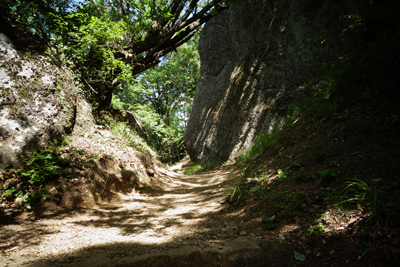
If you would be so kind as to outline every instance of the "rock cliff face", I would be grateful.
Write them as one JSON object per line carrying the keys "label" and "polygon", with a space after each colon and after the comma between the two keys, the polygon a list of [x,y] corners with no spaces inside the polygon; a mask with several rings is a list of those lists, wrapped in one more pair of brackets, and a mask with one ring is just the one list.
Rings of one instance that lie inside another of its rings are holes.
{"label": "rock cliff face", "polygon": [[290,105],[303,97],[301,90],[296,90],[311,78],[316,65],[317,50],[321,48],[321,41],[317,38],[327,29],[331,29],[332,21],[338,21],[338,17],[344,15],[345,10],[333,1],[286,1],[256,0],[251,3],[232,5],[225,11],[208,22],[202,32],[199,44],[201,63],[201,79],[198,85],[191,114],[187,126],[185,136],[188,153],[193,161],[202,163],[211,162],[223,162],[229,159],[236,159],[249,149],[257,135],[264,130],[271,131],[282,126]]}
{"label": "rock cliff face", "polygon": [[59,139],[66,134],[71,132],[75,122],[77,93],[72,76],[69,72],[48,63],[43,56],[18,52],[14,48],[10,39],[0,32],[0,170],[21,163],[21,156],[28,156],[38,149],[48,146],[49,142],[55,139]]}

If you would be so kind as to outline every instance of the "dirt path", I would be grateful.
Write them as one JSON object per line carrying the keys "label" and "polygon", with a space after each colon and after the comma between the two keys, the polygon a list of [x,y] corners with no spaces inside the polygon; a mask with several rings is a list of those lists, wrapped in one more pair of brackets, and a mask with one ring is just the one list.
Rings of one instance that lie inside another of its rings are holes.
{"label": "dirt path", "polygon": [[[257,261],[263,266],[267,258],[279,265],[279,257],[283,260],[282,265],[287,266],[286,251],[279,246],[259,237],[249,237],[227,218],[219,215],[224,205],[221,205],[227,194],[227,188],[233,173],[226,169],[220,169],[193,175],[169,174],[172,181],[170,189],[162,191],[149,191],[145,193],[134,193],[124,196],[121,202],[102,206],[95,210],[82,210],[50,216],[33,221],[26,215],[1,227],[0,234],[3,251],[0,261],[0,266],[130,266],[134,264],[138,266],[233,266],[258,266]],[[181,166],[175,166],[174,171],[182,172]],[[271,252],[266,255],[265,250]]]}

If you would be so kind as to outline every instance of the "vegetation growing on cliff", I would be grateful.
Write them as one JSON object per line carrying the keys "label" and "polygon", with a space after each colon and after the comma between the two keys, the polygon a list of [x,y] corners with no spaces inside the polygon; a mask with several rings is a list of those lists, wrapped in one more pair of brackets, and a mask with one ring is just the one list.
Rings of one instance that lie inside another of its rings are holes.
{"label": "vegetation growing on cliff", "polygon": [[[259,238],[277,238],[294,251],[294,258],[306,266],[341,265],[345,263],[398,265],[400,194],[399,172],[400,168],[399,113],[399,81],[396,72],[399,68],[398,35],[399,22],[395,21],[397,2],[391,1],[396,5],[378,6],[361,14],[346,17],[349,31],[367,27],[366,41],[340,54],[321,54],[321,66],[316,77],[300,89],[308,90],[311,96],[308,100],[294,105],[287,123],[279,132],[263,135],[238,166],[238,175],[233,181],[234,188],[225,200],[225,211],[216,214],[215,210],[222,202],[212,197],[221,193],[225,183],[216,183],[222,174],[217,171],[198,180],[192,188],[181,187],[172,194],[166,191],[148,191],[150,198],[140,198],[138,211],[121,211],[119,206],[108,207],[102,211],[92,210],[95,219],[73,221],[78,225],[93,228],[107,227],[107,231],[117,228],[125,238],[149,229],[149,225],[158,226],[146,247],[155,248],[155,238],[170,231],[171,239],[177,239],[177,233],[169,227],[182,226],[184,217],[195,218],[186,239],[202,247],[217,243],[216,251],[224,250],[219,239],[250,235]],[[86,181],[93,179],[88,173],[92,164],[113,146],[119,148],[134,148],[146,156],[144,141],[138,142],[134,133],[123,124],[104,119],[103,125],[110,128],[114,135],[105,130],[90,133],[82,132],[80,145],[87,149],[104,142],[100,154],[88,154],[66,148],[41,151],[35,154],[17,169],[10,170],[0,175],[3,191],[0,197],[10,202],[18,198],[27,210],[44,200],[59,201],[61,184],[56,184],[58,178],[78,191]],[[188,80],[178,69],[196,71],[198,62],[189,60],[193,58],[193,46],[188,45],[184,54],[169,54],[161,65],[153,70],[149,70],[131,84],[120,84],[111,104],[135,111],[150,126],[153,145],[164,152],[161,147],[180,143],[182,128],[173,122],[183,115],[187,107],[178,102],[192,95],[196,77]],[[136,170],[143,170],[154,176],[151,161],[146,157],[142,162],[131,162],[122,166],[144,164],[134,171],[121,168],[117,170],[122,177],[136,176]],[[167,160],[181,156],[180,148],[171,146],[167,155],[160,155]],[[330,33],[321,33],[321,45],[330,44]],[[143,206],[149,203],[157,207],[154,214],[144,212]],[[156,215],[171,216],[172,205],[181,205],[181,210],[174,211],[172,216],[156,220]],[[10,256],[18,247],[7,244],[5,255]],[[180,198],[185,193],[193,204],[187,213],[187,203]],[[102,194],[109,184],[108,175],[97,193]],[[205,202],[210,208],[207,213],[197,213]],[[123,257],[119,246],[111,258]],[[124,253],[137,252],[137,247],[126,249]],[[74,169],[75,180],[68,180],[72,172],[68,168]],[[93,25],[103,25],[104,21],[92,20]],[[127,151],[114,149],[115,154],[121,155]],[[171,60],[178,57],[182,65]],[[118,20],[112,26],[120,29]],[[144,219],[131,222],[132,217]],[[49,237],[54,232],[45,232]],[[81,27],[85,33],[89,28]],[[101,31],[96,31],[95,35],[101,35]],[[122,79],[133,79],[127,75]],[[208,236],[203,232],[214,232]],[[111,186],[118,186],[117,180]],[[146,153],[150,158],[154,153]],[[116,70],[110,67],[110,73]],[[222,169],[226,173],[232,170]]]}
{"label": "vegetation growing on cliff", "polygon": [[[396,72],[399,68],[399,53],[397,47],[400,37],[396,30],[399,24],[393,16],[399,5],[393,0],[345,18],[348,24],[348,34],[366,29],[365,35],[367,39],[346,50],[325,52],[317,75],[300,90],[309,90],[311,97],[294,105],[287,122],[283,128],[272,133],[264,132],[250,151],[243,157],[239,167],[240,173],[233,184],[234,189],[227,200],[232,210],[238,209],[252,217],[260,218],[265,229],[283,232],[293,249],[316,264],[334,260],[340,247],[345,243],[352,252],[359,253],[358,260],[362,260],[367,255],[370,260],[383,253],[385,245],[389,247],[385,264],[395,266],[399,259],[393,256],[399,231],[398,224],[400,209],[400,184],[398,175],[400,168],[399,141],[397,137],[400,130],[398,117],[399,111],[399,81]],[[322,45],[332,45],[330,33],[320,35]],[[337,257],[352,258],[350,251]],[[362,243],[361,247],[347,238],[353,238]],[[311,249],[316,243],[323,247]],[[387,14],[385,19],[380,19],[382,14]]]}
{"label": "vegetation growing on cliff", "polygon": [[200,76],[200,62],[197,47],[199,35],[196,35],[192,40],[178,48],[176,52],[168,54],[160,65],[144,72],[135,80],[120,86],[115,93],[112,104],[113,108],[120,108],[132,111],[138,116],[148,130],[150,144],[159,154],[160,158],[163,162],[170,163],[178,161],[185,155],[184,140],[184,132],[191,108],[193,99],[198,81]]}
{"label": "vegetation growing on cliff", "polygon": [[30,40],[22,50],[26,50],[29,46],[43,49],[52,62],[71,67],[82,91],[91,101],[95,113],[99,116],[101,111],[113,108],[124,108],[135,112],[145,123],[151,138],[151,144],[157,151],[164,162],[171,162],[181,159],[184,154],[183,141],[183,132],[199,77],[199,60],[197,49],[198,33],[204,23],[226,7],[218,1],[101,1],[35,1],[6,0],[1,3],[1,18],[4,22],[6,34],[12,35],[17,42],[23,34],[16,34],[14,23],[20,31],[24,31],[26,36],[32,35]]}
{"label": "vegetation growing on cliff", "polygon": [[149,1],[145,0],[137,1],[105,1],[101,0],[77,2],[73,1],[32,1],[6,0],[1,3],[3,18],[11,34],[13,30],[10,21],[16,21],[26,31],[33,33],[40,44],[49,47],[49,55],[55,62],[70,64],[78,74],[81,81],[88,93],[98,105],[99,109],[108,109],[111,103],[113,92],[119,86],[125,83],[132,77],[160,63],[167,54],[173,51],[191,39],[206,21],[227,7],[220,0],[202,1]]}
{"label": "vegetation growing on cliff", "polygon": [[[108,125],[110,129],[99,129],[89,132],[75,132],[72,137],[68,137],[61,143],[54,140],[49,148],[38,151],[31,156],[24,159],[22,164],[14,168],[2,170],[0,177],[0,197],[1,203],[0,212],[13,206],[25,211],[33,211],[39,215],[44,212],[73,208],[80,206],[89,207],[105,199],[115,197],[116,187],[123,185],[122,191],[134,188],[153,185],[153,181],[147,177],[146,172],[148,168],[154,171],[155,166],[162,165],[156,159],[156,154],[143,139],[139,137],[135,129],[122,122],[118,121],[111,117],[107,117],[104,123]],[[107,174],[102,177],[103,171]]]}

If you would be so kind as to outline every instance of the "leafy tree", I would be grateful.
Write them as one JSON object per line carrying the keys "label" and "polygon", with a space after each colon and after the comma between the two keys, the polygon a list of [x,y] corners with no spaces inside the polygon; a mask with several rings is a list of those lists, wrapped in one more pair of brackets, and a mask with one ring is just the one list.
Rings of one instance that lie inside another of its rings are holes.
{"label": "leafy tree", "polygon": [[[223,0],[86,0],[79,1],[73,0],[5,0],[0,3],[0,25],[4,21],[11,25],[17,23],[36,37],[41,46],[47,49],[46,53],[54,62],[71,67],[92,100],[92,104],[98,112],[109,108],[114,93],[118,93],[120,104],[125,105],[130,102],[134,104],[130,106],[150,127],[150,134],[153,138],[153,145],[168,162],[172,158],[179,158],[183,150],[183,135],[185,123],[191,108],[191,102],[199,76],[199,63],[196,46],[198,37],[192,42],[193,38],[205,22],[227,7]],[[182,46],[189,41],[189,45]]]}
{"label": "leafy tree", "polygon": [[[50,41],[52,35],[59,31],[59,25],[55,23],[54,18],[66,17],[71,12],[76,9],[77,5],[74,0],[48,0],[44,1],[40,0],[2,0],[0,3],[0,30],[11,38],[15,43],[18,48],[31,49],[38,50],[42,52],[46,46]],[[67,28],[72,26],[71,22]],[[78,20],[73,23],[77,24]]]}
{"label": "leafy tree", "polygon": [[180,159],[184,150],[183,145],[184,131],[191,107],[196,87],[200,77],[200,64],[197,46],[199,35],[196,35],[192,40],[178,48],[176,52],[169,53],[158,66],[144,72],[135,80],[119,86],[116,91],[117,98],[112,99],[114,107],[129,109],[135,112],[146,125],[149,130],[150,140],[153,146],[158,152],[164,162],[171,162]]}
{"label": "leafy tree", "polygon": [[0,9],[4,9],[7,15],[18,20],[48,43],[53,43],[56,48],[52,55],[56,60],[61,51],[67,55],[66,61],[70,61],[77,70],[82,80],[101,109],[107,109],[110,105],[114,89],[119,85],[134,76],[158,64],[163,57],[191,39],[204,23],[219,12],[228,7],[222,0],[101,0],[85,0],[81,2],[54,0],[30,0],[26,1],[16,0],[6,0],[0,4]]}
{"label": "leafy tree", "polygon": [[143,73],[139,79],[139,86],[134,87],[135,101],[143,103],[150,103],[156,112],[162,116],[163,122],[170,127],[172,120],[171,113],[187,113],[186,105],[192,101],[200,75],[200,63],[196,45],[198,40],[198,36],[194,41],[187,45],[182,46],[178,52],[169,54],[164,58],[164,62],[158,66]]}
{"label": "leafy tree", "polygon": [[[94,38],[89,37],[91,41],[90,49],[86,51],[85,66],[90,73],[85,81],[95,94],[97,89],[100,108],[106,108],[111,104],[112,93],[116,87],[131,76],[138,74],[158,64],[161,58],[191,39],[204,23],[220,11],[226,7],[218,0],[201,1],[195,0],[163,0],[159,1],[141,0],[133,1],[121,0],[109,1],[93,0],[90,8],[94,9],[97,19],[100,23],[93,21],[79,32],[83,35],[93,31]],[[103,27],[108,24],[114,27]],[[104,34],[111,31],[115,33]],[[101,22],[105,22],[102,28]],[[86,41],[80,44],[86,45]]]}

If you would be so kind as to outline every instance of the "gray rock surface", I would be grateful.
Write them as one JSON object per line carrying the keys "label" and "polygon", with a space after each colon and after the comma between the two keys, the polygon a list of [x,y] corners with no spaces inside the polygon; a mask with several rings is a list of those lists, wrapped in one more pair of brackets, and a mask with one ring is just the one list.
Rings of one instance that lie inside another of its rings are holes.
{"label": "gray rock surface", "polygon": [[347,10],[334,1],[289,1],[256,0],[249,3],[232,5],[225,11],[208,22],[201,34],[199,45],[201,64],[201,78],[197,88],[193,106],[185,134],[186,146],[191,159],[195,162],[223,162],[229,159],[236,159],[250,148],[258,134],[264,131],[270,132],[281,127],[288,112],[290,105],[304,97],[301,90],[297,90],[312,77],[316,64],[317,49],[321,49],[321,42],[319,38],[323,31],[331,26],[333,21]]}
{"label": "gray rock surface", "polygon": [[92,108],[90,104],[84,99],[79,99],[77,102],[77,109],[75,123],[73,131],[73,134],[83,134],[92,132],[96,130],[96,123],[93,114]]}
{"label": "gray rock surface", "polygon": [[46,60],[43,56],[32,54],[28,52],[24,53],[15,50],[11,41],[4,34],[0,33],[0,170],[19,164],[22,156],[30,156],[36,149],[47,147],[52,140],[58,139],[72,131],[75,122],[77,93],[72,75],[66,70],[50,64]]}

